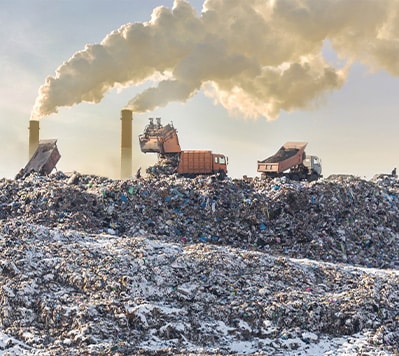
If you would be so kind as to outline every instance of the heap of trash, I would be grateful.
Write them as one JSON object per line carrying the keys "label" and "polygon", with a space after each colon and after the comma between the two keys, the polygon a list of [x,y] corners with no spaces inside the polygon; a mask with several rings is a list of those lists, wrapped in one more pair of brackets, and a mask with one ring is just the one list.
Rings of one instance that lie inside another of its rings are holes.
{"label": "heap of trash", "polygon": [[314,182],[300,182],[279,178],[268,180],[252,178],[218,180],[214,177],[181,178],[175,175],[139,177],[126,180],[113,180],[98,176],[58,172],[45,176],[34,173],[14,180],[0,179],[1,308],[0,313],[0,354],[9,355],[179,355],[271,354],[276,355],[391,355],[399,352],[399,183],[396,177],[383,175],[367,180],[352,176],[334,176]]}

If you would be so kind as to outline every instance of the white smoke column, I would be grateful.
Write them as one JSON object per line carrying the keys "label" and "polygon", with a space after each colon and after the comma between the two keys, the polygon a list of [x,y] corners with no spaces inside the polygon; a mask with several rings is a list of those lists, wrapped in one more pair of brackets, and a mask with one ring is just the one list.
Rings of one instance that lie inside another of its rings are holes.
{"label": "white smoke column", "polygon": [[[176,0],[172,9],[161,7],[154,9],[150,22],[128,24],[111,33],[99,45],[89,45],[58,68],[54,77],[48,77],[41,88],[32,113],[32,118],[36,119],[57,112],[57,107],[74,105],[83,101],[99,102],[107,91],[116,86],[130,86],[160,77],[156,86],[143,91],[129,102],[128,107],[135,112],[143,112],[165,105],[171,101],[185,101],[201,89],[230,111],[237,111],[245,116],[254,117],[263,116],[269,119],[277,118],[281,110],[289,111],[312,106],[329,91],[338,89],[344,84],[348,70],[354,61],[362,62],[372,70],[382,69],[399,76],[399,0],[364,0],[360,1],[332,0],[205,0],[200,17],[188,2],[181,0]],[[346,60],[344,68],[335,68],[324,60],[322,53],[323,45],[328,39],[339,58]]]}

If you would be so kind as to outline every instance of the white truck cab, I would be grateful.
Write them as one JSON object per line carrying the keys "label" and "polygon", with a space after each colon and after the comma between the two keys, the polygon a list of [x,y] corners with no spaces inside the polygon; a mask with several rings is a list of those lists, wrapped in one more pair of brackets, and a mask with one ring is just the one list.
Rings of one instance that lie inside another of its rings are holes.
{"label": "white truck cab", "polygon": [[312,155],[306,155],[306,157],[304,161],[303,162],[304,166],[308,167],[309,171],[309,172],[313,172],[318,174],[320,177],[322,172],[321,160],[319,157]]}

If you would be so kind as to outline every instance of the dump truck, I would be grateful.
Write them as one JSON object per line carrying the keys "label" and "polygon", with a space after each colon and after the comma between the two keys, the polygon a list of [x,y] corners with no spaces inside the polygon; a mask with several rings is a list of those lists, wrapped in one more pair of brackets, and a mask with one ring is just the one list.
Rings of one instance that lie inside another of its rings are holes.
{"label": "dump truck", "polygon": [[257,161],[257,172],[260,172],[262,178],[272,178],[285,176],[293,180],[304,180],[313,181],[319,179],[321,176],[322,171],[321,160],[316,156],[306,154],[305,149],[307,145],[307,142],[287,142],[273,155],[261,161]]}
{"label": "dump truck", "polygon": [[27,176],[33,172],[35,172],[41,175],[46,175],[50,174],[55,167],[59,160],[61,156],[56,145],[57,141],[56,139],[49,139],[47,140],[40,140],[37,148],[25,167],[17,174],[16,178],[22,178]]}
{"label": "dump truck", "polygon": [[[139,140],[140,148],[143,153],[158,153],[158,169],[163,166],[163,172],[172,173],[177,173],[184,176],[193,177],[199,175],[211,175],[215,174],[223,179],[227,174],[227,166],[228,160],[226,156],[222,154],[214,153],[209,150],[181,150],[177,131],[172,122],[164,126],[161,122],[161,118],[156,118],[155,124],[153,118],[149,118],[149,123],[145,128],[143,133],[139,135]],[[155,167],[150,167],[149,172],[152,173],[155,171]]]}
{"label": "dump truck", "polygon": [[226,166],[227,162],[226,157],[221,154],[215,154],[208,150],[185,150],[180,152],[179,162],[177,168],[177,173],[181,174],[194,175],[222,173],[222,174],[227,172]]}

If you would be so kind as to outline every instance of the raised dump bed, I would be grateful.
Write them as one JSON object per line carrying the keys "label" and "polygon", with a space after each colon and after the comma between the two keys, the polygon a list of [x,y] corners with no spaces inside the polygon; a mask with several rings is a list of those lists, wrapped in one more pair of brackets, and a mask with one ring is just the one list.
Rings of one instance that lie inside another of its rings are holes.
{"label": "raised dump bed", "polygon": [[36,172],[42,175],[46,175],[50,174],[55,167],[61,156],[56,145],[57,141],[56,139],[50,139],[48,140],[40,140],[37,148],[33,155],[27,164],[24,169],[22,169],[18,176],[26,176],[32,172]]}
{"label": "raised dump bed", "polygon": [[307,145],[307,142],[287,142],[273,155],[261,161],[258,161],[258,166],[257,171],[263,173],[281,173],[291,168],[302,164],[306,156],[305,151],[304,151]]}

